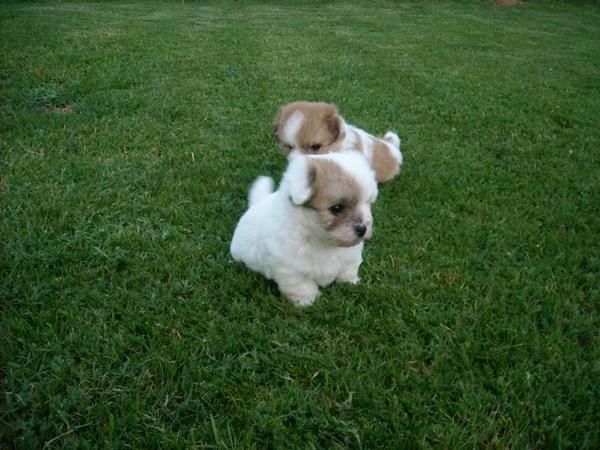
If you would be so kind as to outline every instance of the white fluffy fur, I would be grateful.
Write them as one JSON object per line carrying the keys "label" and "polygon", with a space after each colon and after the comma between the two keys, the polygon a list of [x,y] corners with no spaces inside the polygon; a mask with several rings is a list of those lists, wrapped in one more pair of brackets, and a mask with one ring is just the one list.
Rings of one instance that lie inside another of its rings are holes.
{"label": "white fluffy fur", "polygon": [[267,177],[259,177],[252,186],[249,196],[250,206],[238,223],[231,244],[231,253],[233,258],[244,263],[251,269],[276,282],[281,292],[299,306],[311,305],[319,294],[319,287],[324,287],[335,281],[355,283],[359,281],[358,270],[362,260],[363,240],[351,247],[341,247],[328,240],[322,225],[315,218],[315,212],[301,205],[306,202],[312,193],[308,180],[307,165],[308,158],[325,158],[334,161],[342,167],[347,176],[354,178],[362,190],[361,198],[367,199],[368,219],[372,220],[369,204],[377,197],[377,186],[373,173],[364,157],[356,151],[313,156],[297,154],[292,157],[278,190],[268,194],[266,188],[272,187],[272,180]]}

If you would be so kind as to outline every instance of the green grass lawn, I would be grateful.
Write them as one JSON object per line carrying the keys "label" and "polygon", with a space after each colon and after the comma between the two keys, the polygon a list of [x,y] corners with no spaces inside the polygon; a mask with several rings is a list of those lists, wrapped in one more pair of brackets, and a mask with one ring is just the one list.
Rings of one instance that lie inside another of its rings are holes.
{"label": "green grass lawn", "polygon": [[[454,2],[147,2],[132,0],[125,2],[7,2],[0,4],[0,223],[2,252],[0,260],[0,448],[381,448],[596,448],[600,447],[600,8],[591,5],[529,1],[514,7],[496,7],[492,1]],[[366,247],[359,286],[331,285],[311,308],[297,309],[280,296],[275,285],[230,259],[228,249],[234,226],[246,207],[247,187],[258,174],[280,177],[286,164],[271,135],[271,123],[279,105],[297,99],[333,101],[347,120],[375,134],[396,128],[403,141],[404,173],[381,188],[374,210],[375,235]]]}

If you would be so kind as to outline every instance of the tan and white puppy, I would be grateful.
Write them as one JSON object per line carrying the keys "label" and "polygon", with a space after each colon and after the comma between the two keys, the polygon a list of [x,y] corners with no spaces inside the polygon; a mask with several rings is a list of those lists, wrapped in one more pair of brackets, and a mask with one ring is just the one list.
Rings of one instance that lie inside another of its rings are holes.
{"label": "tan and white puppy", "polygon": [[230,248],[233,258],[244,263],[249,268],[276,282],[281,292],[298,306],[311,305],[319,294],[319,287],[324,287],[335,281],[355,283],[359,281],[358,270],[361,263],[364,240],[371,237],[373,224],[371,205],[377,197],[377,186],[372,169],[363,155],[357,152],[349,151],[320,155],[304,155],[297,153],[292,156],[278,190],[273,193],[273,180],[269,177],[258,177],[249,191],[249,208],[240,219],[235,230]]}
{"label": "tan and white puppy", "polygon": [[377,182],[381,183],[391,180],[399,173],[404,159],[400,150],[400,139],[396,133],[389,131],[381,138],[376,137],[355,126],[346,123],[344,119],[340,116],[335,105],[327,103],[298,101],[284,105],[279,111],[274,122],[274,132],[279,145],[287,156],[297,151],[307,154],[318,154],[336,152],[346,149],[358,150],[366,156],[375,172]]}

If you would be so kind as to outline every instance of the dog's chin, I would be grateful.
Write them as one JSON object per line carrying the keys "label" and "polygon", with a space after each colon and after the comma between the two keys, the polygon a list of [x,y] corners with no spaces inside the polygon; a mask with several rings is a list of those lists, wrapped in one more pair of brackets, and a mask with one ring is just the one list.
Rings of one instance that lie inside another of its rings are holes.
{"label": "dog's chin", "polygon": [[336,240],[335,242],[337,246],[347,248],[355,246],[359,244],[365,240],[362,238],[357,238],[356,240],[350,241],[345,240],[341,241],[342,240]]}
{"label": "dog's chin", "polygon": [[338,247],[347,247],[345,248],[356,246],[362,242],[367,238],[355,236],[351,238],[344,238],[332,236],[329,236],[330,243]]}

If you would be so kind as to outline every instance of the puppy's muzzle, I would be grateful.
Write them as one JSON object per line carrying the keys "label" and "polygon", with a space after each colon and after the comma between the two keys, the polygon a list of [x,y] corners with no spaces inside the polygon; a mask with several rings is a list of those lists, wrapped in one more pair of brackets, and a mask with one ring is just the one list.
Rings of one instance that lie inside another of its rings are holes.
{"label": "puppy's muzzle", "polygon": [[354,230],[357,236],[362,238],[366,233],[367,229],[367,226],[364,224],[360,223],[355,225],[354,226]]}

